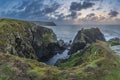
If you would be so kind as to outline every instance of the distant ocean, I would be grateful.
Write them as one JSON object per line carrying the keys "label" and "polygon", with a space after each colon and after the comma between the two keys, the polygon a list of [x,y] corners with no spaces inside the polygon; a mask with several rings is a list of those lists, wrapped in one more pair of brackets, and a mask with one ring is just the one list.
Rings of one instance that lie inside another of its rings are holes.
{"label": "distant ocean", "polygon": [[107,41],[108,40],[112,38],[116,37],[120,38],[120,25],[81,25],[77,26],[79,25],[75,25],[73,26],[46,26],[44,27],[50,28],[54,31],[57,36],[58,39],[62,39],[66,42],[70,41],[68,40],[73,40],[78,31],[82,29],[81,28],[87,29],[85,28],[90,28],[94,27],[94,28],[98,27],[104,35]]}

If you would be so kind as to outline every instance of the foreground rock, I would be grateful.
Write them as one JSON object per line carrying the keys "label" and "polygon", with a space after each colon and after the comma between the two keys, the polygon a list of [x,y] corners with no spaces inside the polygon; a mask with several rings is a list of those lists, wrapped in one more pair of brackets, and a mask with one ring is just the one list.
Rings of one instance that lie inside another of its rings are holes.
{"label": "foreground rock", "polygon": [[84,49],[87,44],[91,44],[95,42],[96,42],[96,40],[106,41],[105,40],[104,35],[103,35],[99,29],[100,28],[93,28],[89,29],[83,29],[78,32],[72,44],[72,46],[69,52],[69,54],[72,54],[76,52],[81,49]]}
{"label": "foreground rock", "polygon": [[[1,52],[10,53],[14,55],[16,55],[22,57],[30,58],[39,60],[40,61],[44,61],[48,59],[54,55],[55,55],[55,52],[54,52],[48,49],[52,47],[47,45],[54,43],[55,43],[57,39],[56,40],[56,36],[52,30],[47,28],[41,27],[29,22],[16,20],[10,19],[0,19],[0,50]],[[52,46],[54,50],[54,48],[56,46]]]}

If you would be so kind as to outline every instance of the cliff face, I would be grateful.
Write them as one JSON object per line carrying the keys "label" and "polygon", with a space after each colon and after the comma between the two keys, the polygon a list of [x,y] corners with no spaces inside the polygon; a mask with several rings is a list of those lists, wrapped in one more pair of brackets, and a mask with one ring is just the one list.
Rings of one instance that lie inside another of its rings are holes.
{"label": "cliff face", "polygon": [[49,59],[49,57],[54,55],[54,53],[49,53],[49,50],[47,49],[49,44],[52,43],[56,42],[56,36],[51,29],[41,27],[29,22],[16,20],[8,19],[0,19],[0,50],[1,52],[10,53],[21,57],[32,58],[39,60],[43,59],[43,57],[47,56]]}
{"label": "cliff face", "polygon": [[105,41],[105,40],[104,36],[98,28],[92,28],[90,29],[83,29],[78,32],[72,44],[72,46],[69,52],[69,54],[71,54],[77,52],[79,50],[84,48],[87,44],[91,44],[95,42],[97,41],[95,40],[98,40]]}

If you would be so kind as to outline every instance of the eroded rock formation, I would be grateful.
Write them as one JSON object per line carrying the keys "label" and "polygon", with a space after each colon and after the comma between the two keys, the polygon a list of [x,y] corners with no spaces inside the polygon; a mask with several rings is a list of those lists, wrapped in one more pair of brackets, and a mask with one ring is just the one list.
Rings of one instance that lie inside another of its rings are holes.
{"label": "eroded rock formation", "polygon": [[86,45],[91,44],[96,42],[96,40],[106,41],[105,40],[104,35],[103,35],[99,29],[100,28],[92,28],[90,29],[81,29],[77,34],[72,44],[72,46],[69,52],[69,54],[75,53],[76,52],[81,49],[84,49]]}

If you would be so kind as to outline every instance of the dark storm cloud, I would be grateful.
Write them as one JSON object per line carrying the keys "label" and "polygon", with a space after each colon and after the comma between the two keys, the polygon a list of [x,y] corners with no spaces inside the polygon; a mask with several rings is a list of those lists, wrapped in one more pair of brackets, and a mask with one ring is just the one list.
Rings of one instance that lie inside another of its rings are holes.
{"label": "dark storm cloud", "polygon": [[71,11],[79,11],[83,9],[91,8],[94,4],[95,5],[94,3],[90,2],[83,2],[83,4],[80,2],[72,2],[70,8]]}
{"label": "dark storm cloud", "polygon": [[60,5],[57,3],[55,3],[50,6],[52,7],[47,6],[44,8],[45,9],[41,11],[45,13],[45,14],[53,12],[57,9],[58,9]]}
{"label": "dark storm cloud", "polygon": [[77,13],[74,11],[72,11],[71,14],[67,15],[67,17],[71,17],[73,19],[77,17]]}
{"label": "dark storm cloud", "polygon": [[48,14],[52,12],[53,12],[58,9],[60,5],[56,2],[48,3],[44,4],[44,0],[35,0],[33,1],[28,0],[24,1],[20,4],[22,5],[16,5],[12,8],[16,10],[12,11],[9,11],[4,15],[8,16],[12,16],[24,18],[30,18],[35,17],[33,18],[39,17],[43,17],[44,15],[44,17]]}
{"label": "dark storm cloud", "polygon": [[96,15],[93,13],[89,13],[91,14],[86,15],[86,17],[94,17]]}
{"label": "dark storm cloud", "polygon": [[86,21],[97,21],[102,19],[102,17],[97,17],[96,14],[92,13],[91,13],[87,15],[86,16],[86,17],[81,20]]}
{"label": "dark storm cloud", "polygon": [[107,14],[111,17],[117,17],[118,14],[120,14],[116,11],[111,11],[111,12]]}

